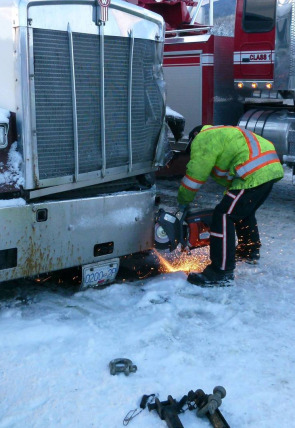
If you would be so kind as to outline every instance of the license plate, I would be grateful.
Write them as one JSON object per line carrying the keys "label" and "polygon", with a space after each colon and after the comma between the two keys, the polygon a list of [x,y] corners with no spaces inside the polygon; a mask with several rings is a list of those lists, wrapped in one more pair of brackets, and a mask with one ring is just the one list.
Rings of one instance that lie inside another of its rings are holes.
{"label": "license plate", "polygon": [[107,261],[104,261],[82,266],[82,282],[81,287],[84,288],[101,286],[110,283],[115,280],[117,274],[119,269],[119,258],[115,258]]}

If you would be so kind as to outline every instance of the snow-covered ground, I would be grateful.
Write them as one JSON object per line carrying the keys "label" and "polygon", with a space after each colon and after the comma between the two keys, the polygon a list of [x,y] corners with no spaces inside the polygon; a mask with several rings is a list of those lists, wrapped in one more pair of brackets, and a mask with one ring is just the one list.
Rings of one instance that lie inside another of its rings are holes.
{"label": "snow-covered ground", "polygon": [[[122,421],[129,410],[138,408],[142,395],[156,393],[163,402],[169,394],[178,400],[190,390],[202,389],[209,394],[216,385],[223,385],[228,391],[220,409],[232,428],[265,428],[271,426],[294,427],[295,353],[294,337],[295,303],[295,187],[291,185],[290,171],[286,170],[286,177],[275,186],[272,194],[258,213],[258,217],[263,244],[260,264],[255,267],[241,264],[237,266],[235,285],[227,288],[203,289],[187,283],[184,272],[167,273],[141,280],[117,283],[100,290],[91,289],[81,292],[70,285],[59,286],[51,280],[41,284],[26,280],[2,285],[0,295],[0,427],[59,427],[84,428],[93,427],[116,428],[122,426]],[[150,412],[146,409],[129,423],[130,428],[154,428],[167,426],[154,411]],[[121,357],[129,358],[139,368],[135,374],[111,376],[109,370],[109,361]],[[163,206],[175,209],[177,181],[159,180],[159,190]],[[208,182],[198,197],[199,208],[211,208],[221,197],[220,187]],[[179,416],[185,428],[211,426],[207,420],[196,418],[196,412],[188,411]],[[200,257],[206,257],[206,249],[200,249]]]}

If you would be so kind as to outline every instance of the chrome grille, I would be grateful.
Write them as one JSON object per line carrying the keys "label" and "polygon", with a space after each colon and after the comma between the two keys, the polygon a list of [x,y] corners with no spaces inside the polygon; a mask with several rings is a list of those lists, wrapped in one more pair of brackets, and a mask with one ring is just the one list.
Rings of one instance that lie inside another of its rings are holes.
{"label": "chrome grille", "polygon": [[[33,34],[36,123],[39,178],[43,180],[74,175],[75,171],[73,111],[69,46],[68,32],[34,29]],[[100,36],[73,32],[73,43],[76,95],[78,135],[78,155],[79,175],[101,170],[102,165],[101,120],[101,67]],[[155,53],[155,42],[150,40],[135,39],[133,57],[132,102],[132,130],[132,146],[133,166],[137,163],[152,162],[163,116],[163,99],[153,73]],[[105,68],[105,109],[106,169],[121,167],[125,167],[126,173],[129,160],[128,143],[128,93],[130,40],[125,38],[106,36],[104,40]]]}
{"label": "chrome grille", "polygon": [[94,35],[78,34],[74,32],[73,36],[76,91],[77,109],[79,153],[79,173],[85,173],[101,169],[102,161],[102,151],[100,135],[101,131],[100,120],[100,100],[101,96],[100,83],[100,49],[99,38]]}
{"label": "chrome grille", "polygon": [[106,146],[107,168],[125,165],[128,163],[128,81],[129,65],[129,39],[125,38],[119,38],[110,36],[105,38],[105,103],[106,137]]}
{"label": "chrome grille", "polygon": [[46,178],[65,176],[74,174],[74,155],[73,132],[72,101],[72,91],[71,87],[68,37],[66,32],[51,31],[34,29],[34,67],[36,118],[37,144],[39,176],[41,179]]}

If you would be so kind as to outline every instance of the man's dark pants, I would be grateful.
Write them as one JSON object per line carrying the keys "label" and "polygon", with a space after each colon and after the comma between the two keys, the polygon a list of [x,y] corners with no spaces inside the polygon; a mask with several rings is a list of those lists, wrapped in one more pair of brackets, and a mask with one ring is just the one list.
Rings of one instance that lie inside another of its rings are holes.
{"label": "man's dark pants", "polygon": [[210,256],[213,268],[224,270],[233,270],[235,267],[235,230],[237,235],[239,245],[244,246],[250,250],[257,250],[261,246],[255,212],[264,202],[270,193],[274,183],[274,179],[255,188],[239,190],[229,190],[224,196],[220,203],[215,207],[211,226],[210,247]]}

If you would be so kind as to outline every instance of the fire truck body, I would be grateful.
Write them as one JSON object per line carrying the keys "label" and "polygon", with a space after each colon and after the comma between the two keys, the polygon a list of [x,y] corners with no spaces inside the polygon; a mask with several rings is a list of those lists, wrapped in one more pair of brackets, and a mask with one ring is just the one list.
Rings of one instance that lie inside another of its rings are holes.
{"label": "fire truck body", "polygon": [[192,128],[198,124],[233,123],[236,116],[232,114],[233,104],[235,102],[232,83],[233,75],[229,73],[227,65],[231,63],[232,59],[233,45],[233,39],[229,37],[219,37],[209,34],[203,34],[194,36],[186,36],[166,39],[164,55],[164,73],[167,86],[167,104],[182,114],[185,118],[186,124],[185,129],[185,133],[189,133]]}
{"label": "fire truck body", "polygon": [[266,0],[262,1],[250,0],[237,0],[237,6],[235,32],[234,70],[235,82],[235,89],[244,102],[245,113],[239,121],[240,125],[259,134],[272,141],[275,145],[281,160],[295,165],[295,116],[294,112],[295,82],[295,0]]}
{"label": "fire truck body", "polygon": [[[164,26],[161,17],[128,3],[114,0],[108,9],[91,0],[2,0],[0,7],[0,46],[1,58],[0,83],[0,281],[8,280],[106,260],[151,248],[153,243],[155,189],[144,175],[156,170],[165,140],[164,133],[165,96],[161,64],[164,38]],[[107,12],[108,18],[104,25],[102,19]]]}
{"label": "fire truck body", "polygon": [[[261,90],[269,91],[267,83],[273,84],[273,78],[275,51],[275,28],[274,24],[275,20],[275,0],[267,0],[263,2],[245,1],[237,1],[235,35],[234,68],[235,85],[238,90],[237,84],[242,80],[244,83],[243,87],[251,92],[252,88],[251,84],[253,80],[257,80],[257,84]],[[273,7],[270,8],[272,2]]]}
{"label": "fire truck body", "polygon": [[[214,49],[213,38],[209,35],[206,34],[198,36],[186,37],[169,38],[166,40],[164,56],[164,67],[165,79],[167,83],[167,101],[168,105],[180,112],[185,117],[186,125],[185,130],[186,134],[193,127],[196,122],[202,123],[203,120],[212,120],[213,104],[213,87],[211,83],[213,80],[213,47]],[[204,98],[211,101],[205,103],[208,109],[202,109]]]}

